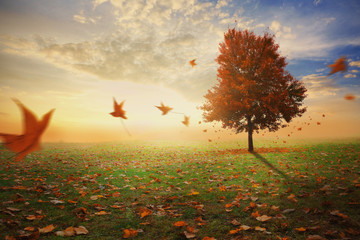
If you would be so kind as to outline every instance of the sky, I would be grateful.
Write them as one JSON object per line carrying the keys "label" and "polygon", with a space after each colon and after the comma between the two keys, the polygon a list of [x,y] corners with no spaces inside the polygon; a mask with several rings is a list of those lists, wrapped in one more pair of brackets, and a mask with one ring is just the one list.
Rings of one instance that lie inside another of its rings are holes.
{"label": "sky", "polygon": [[[22,116],[12,98],[19,99],[40,118],[52,108],[56,108],[48,128],[42,137],[42,141],[63,142],[88,142],[148,139],[171,140],[175,139],[190,140],[223,140],[245,138],[247,133],[234,134],[231,130],[218,131],[220,124],[204,123],[200,107],[205,101],[204,94],[217,83],[217,64],[215,60],[219,53],[218,47],[228,28],[247,29],[261,36],[266,32],[273,33],[281,55],[286,57],[287,69],[294,77],[303,82],[308,90],[304,104],[307,108],[306,114],[292,121],[289,127],[274,133],[261,132],[253,138],[260,139],[264,137],[279,138],[284,141],[289,138],[339,138],[360,136],[360,2],[356,0],[301,0],[297,1],[283,0],[268,1],[264,0],[134,0],[130,1],[122,0],[0,0],[0,133],[22,134]],[[348,71],[329,75],[330,70],[327,66],[343,56],[347,57]],[[128,119],[124,120],[112,117],[109,113],[113,111],[113,97],[119,102],[126,100],[123,107]],[[163,116],[157,107],[161,102],[173,108],[173,113]],[[189,126],[183,125],[184,115],[191,117]],[[355,100],[343,99],[346,94],[354,94]],[[197,66],[193,67],[188,62],[195,58]]]}

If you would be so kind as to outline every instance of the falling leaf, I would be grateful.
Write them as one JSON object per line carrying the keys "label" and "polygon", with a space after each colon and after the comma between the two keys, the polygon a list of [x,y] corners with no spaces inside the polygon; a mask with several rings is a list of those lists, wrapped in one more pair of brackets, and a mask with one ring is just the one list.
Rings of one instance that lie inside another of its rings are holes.
{"label": "falling leaf", "polygon": [[122,108],[124,104],[125,101],[122,101],[119,105],[116,101],[114,97],[113,99],[114,103],[114,112],[111,112],[110,114],[115,117],[120,117],[124,119],[127,119],[126,115],[125,117],[125,112]]}
{"label": "falling leaf", "polygon": [[124,232],[123,238],[128,238],[136,236],[138,232],[136,231],[138,230],[130,229],[125,229],[123,230]]}
{"label": "falling leaf", "polygon": [[189,126],[189,116],[184,116],[184,121],[182,121],[183,124],[187,126]]}
{"label": "falling leaf", "polygon": [[162,115],[166,115],[167,113],[173,109],[174,108],[172,108],[168,106],[165,106],[161,101],[161,106],[154,106],[157,107],[161,112],[162,110]]}
{"label": "falling leaf", "polygon": [[22,135],[18,135],[10,134],[0,133],[0,137],[2,137],[5,141],[4,146],[10,150],[16,153],[16,157],[15,161],[21,161],[28,154],[32,152],[40,149],[40,138],[42,134],[45,130],[53,113],[55,109],[51,110],[42,117],[41,121],[38,121],[36,117],[33,112],[28,109],[17,99],[13,99],[18,106],[21,110],[23,114],[24,132]]}
{"label": "falling leaf", "polygon": [[263,215],[255,218],[257,219],[257,220],[262,222],[267,221],[273,218],[271,216]]}
{"label": "falling leaf", "polygon": [[173,224],[173,225],[177,227],[187,226],[187,223],[184,221],[178,221]]}
{"label": "falling leaf", "polygon": [[350,101],[355,100],[355,96],[352,94],[346,94],[344,98],[346,99],[344,100],[349,100]]}
{"label": "falling leaf", "polygon": [[335,73],[341,71],[343,72],[347,70],[346,58],[344,57],[340,57],[342,58],[337,59],[334,64],[329,65],[326,67],[332,68],[332,69],[329,74],[330,75]]}
{"label": "falling leaf", "polygon": [[298,228],[295,228],[296,231],[301,232],[305,232],[306,230],[306,228],[302,227]]}
{"label": "falling leaf", "polygon": [[195,63],[196,59],[192,59],[194,60],[189,61],[189,64],[193,67],[198,64]]}

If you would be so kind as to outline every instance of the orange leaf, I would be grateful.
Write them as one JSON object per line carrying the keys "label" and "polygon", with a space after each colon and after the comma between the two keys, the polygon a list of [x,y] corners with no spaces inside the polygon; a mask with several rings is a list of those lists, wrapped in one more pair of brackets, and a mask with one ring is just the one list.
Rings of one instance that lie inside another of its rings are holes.
{"label": "orange leaf", "polygon": [[75,231],[74,227],[69,227],[64,230],[62,231],[57,231],[55,234],[58,236],[74,236],[76,232]]}
{"label": "orange leaf", "polygon": [[111,213],[104,211],[100,211],[98,212],[97,212],[94,214],[99,216],[102,215],[106,215],[111,214]]}
{"label": "orange leaf", "polygon": [[125,229],[123,230],[124,232],[123,238],[128,238],[136,236],[138,232],[136,230],[132,229]]}
{"label": "orange leaf", "polygon": [[189,125],[189,117],[188,116],[184,116],[184,121],[182,121],[183,124],[187,126]]}
{"label": "orange leaf", "polygon": [[256,218],[257,220],[262,222],[270,220],[272,217],[271,216],[263,215],[261,216],[260,216]]}
{"label": "orange leaf", "polygon": [[48,233],[54,230],[55,228],[53,224],[49,225],[43,228],[40,228],[39,231],[41,233]]}
{"label": "orange leaf", "polygon": [[306,228],[302,227],[298,228],[295,228],[296,231],[301,232],[305,232],[306,230]]}
{"label": "orange leaf", "polygon": [[28,109],[17,99],[13,99],[14,101],[19,107],[22,111],[23,115],[23,120],[25,128],[23,134],[19,135],[0,133],[0,137],[2,137],[5,141],[4,146],[17,154],[15,161],[21,161],[28,154],[39,149],[40,147],[40,138],[42,134],[45,130],[48,124],[52,114],[55,109],[50,110],[47,114],[45,114],[39,122],[33,112]]}
{"label": "orange leaf", "polygon": [[119,105],[116,101],[114,97],[113,99],[114,103],[114,112],[111,112],[110,114],[115,117],[120,117],[124,119],[127,119],[126,115],[125,117],[125,112],[122,108],[125,101],[122,101]]}
{"label": "orange leaf", "polygon": [[334,64],[329,65],[326,67],[332,68],[331,72],[328,74],[330,75],[335,73],[341,71],[343,72],[347,70],[346,59],[345,57],[340,57],[342,58],[337,59]]}
{"label": "orange leaf", "polygon": [[167,113],[173,109],[174,108],[172,108],[168,106],[165,106],[161,101],[161,106],[154,106],[157,107],[161,112],[162,110],[162,115],[166,115]]}
{"label": "orange leaf", "polygon": [[209,237],[205,236],[202,240],[217,240],[213,237]]}
{"label": "orange leaf", "polygon": [[149,209],[145,207],[143,208],[144,207],[140,207],[139,212],[141,218],[143,218],[147,216],[152,214],[152,210]]}
{"label": "orange leaf", "polygon": [[260,215],[258,211],[251,213],[251,216],[255,218],[259,217]]}
{"label": "orange leaf", "polygon": [[184,221],[178,221],[174,223],[174,226],[178,227],[187,226],[187,223]]}
{"label": "orange leaf", "polygon": [[196,59],[192,59],[194,60],[189,61],[189,64],[193,67],[198,64],[195,63]]}
{"label": "orange leaf", "polygon": [[355,96],[352,94],[346,94],[344,98],[347,100],[351,101],[355,99]]}

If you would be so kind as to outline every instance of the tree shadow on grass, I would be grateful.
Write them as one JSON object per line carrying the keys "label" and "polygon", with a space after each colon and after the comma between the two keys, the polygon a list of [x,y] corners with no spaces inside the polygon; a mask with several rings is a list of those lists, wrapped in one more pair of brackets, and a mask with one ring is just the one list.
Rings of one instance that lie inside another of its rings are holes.
{"label": "tree shadow on grass", "polygon": [[287,180],[289,180],[289,177],[283,172],[277,168],[266,159],[258,153],[256,152],[252,152],[252,153],[256,158],[260,160],[273,170],[275,171],[282,176]]}

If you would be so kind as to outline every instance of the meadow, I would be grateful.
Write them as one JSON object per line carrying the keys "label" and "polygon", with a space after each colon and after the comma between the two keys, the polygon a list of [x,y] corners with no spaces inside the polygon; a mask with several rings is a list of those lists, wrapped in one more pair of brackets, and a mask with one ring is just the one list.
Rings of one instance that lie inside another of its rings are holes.
{"label": "meadow", "polygon": [[216,142],[130,142],[90,144],[50,143],[44,144],[42,150],[28,155],[23,162],[15,162],[9,157],[13,154],[1,146],[0,151],[0,239],[63,239],[69,237],[76,239],[198,239],[203,240],[220,239],[360,239],[360,138],[344,141],[296,142],[279,145],[269,141],[255,142],[255,153],[251,154],[246,152],[246,141]]}

